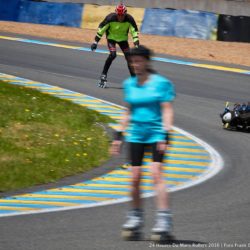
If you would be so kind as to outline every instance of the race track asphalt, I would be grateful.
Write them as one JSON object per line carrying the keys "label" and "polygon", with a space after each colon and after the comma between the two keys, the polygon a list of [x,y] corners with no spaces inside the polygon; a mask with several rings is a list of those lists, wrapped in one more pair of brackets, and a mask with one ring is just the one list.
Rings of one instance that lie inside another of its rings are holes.
{"label": "race track asphalt", "polygon": [[[174,105],[175,111],[175,125],[191,133],[205,141],[215,148],[222,156],[224,160],[224,167],[222,171],[211,179],[197,186],[171,194],[171,202],[174,215],[174,231],[176,238],[175,244],[183,244],[179,247],[171,246],[176,249],[220,249],[225,248],[240,249],[250,247],[250,229],[249,225],[250,217],[250,198],[249,194],[250,186],[250,166],[249,162],[250,142],[250,133],[225,131],[221,127],[219,114],[223,109],[224,101],[249,101],[250,91],[250,76],[236,73],[195,68],[187,66],[158,62],[154,62],[154,68],[162,74],[168,76],[175,84],[178,95]],[[147,240],[154,218],[154,211],[153,198],[144,199],[146,211],[146,221],[145,230],[146,240],[137,242],[124,242],[120,237],[120,228],[129,205],[128,203],[107,206],[44,214],[38,214],[0,218],[0,250],[51,250],[106,249],[123,250],[127,249],[168,248],[167,246],[155,246]],[[28,44],[0,39],[0,72],[14,75],[80,92],[122,105],[121,81],[129,75],[123,57],[118,57],[112,66],[109,75],[110,89],[101,89],[96,87],[96,83],[107,55],[32,44]]]}

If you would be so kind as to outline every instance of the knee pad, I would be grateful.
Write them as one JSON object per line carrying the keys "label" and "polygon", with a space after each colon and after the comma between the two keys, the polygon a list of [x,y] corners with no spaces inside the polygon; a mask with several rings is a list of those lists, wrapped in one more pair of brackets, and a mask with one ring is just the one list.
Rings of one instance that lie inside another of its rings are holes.
{"label": "knee pad", "polygon": [[112,51],[113,52],[110,52],[109,57],[112,61],[113,60],[115,59],[117,55],[116,56],[116,51]]}

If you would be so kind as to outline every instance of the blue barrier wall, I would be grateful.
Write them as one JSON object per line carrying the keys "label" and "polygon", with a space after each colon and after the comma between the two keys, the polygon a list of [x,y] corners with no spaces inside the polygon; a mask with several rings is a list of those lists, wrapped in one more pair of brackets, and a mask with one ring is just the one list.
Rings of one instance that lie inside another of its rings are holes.
{"label": "blue barrier wall", "polygon": [[0,0],[0,20],[9,21],[17,21],[19,13],[19,10],[20,0]]}
{"label": "blue barrier wall", "polygon": [[184,10],[156,9],[146,9],[143,22],[141,29],[141,33],[157,35],[182,37],[191,38],[206,39],[210,39],[212,34],[217,28],[217,15],[213,13],[205,12],[194,11]]}
{"label": "blue barrier wall", "polygon": [[217,21],[218,17],[216,14],[207,12],[203,12],[184,10],[179,10],[181,11],[177,11],[177,15],[175,29],[175,36],[180,37],[194,38],[205,39],[210,39],[212,34],[216,29],[217,31]]}
{"label": "blue barrier wall", "polygon": [[18,20],[16,21],[22,22],[26,22],[40,24],[59,25],[75,27],[80,27],[82,18],[83,4],[60,3],[37,2],[22,0],[20,6]]}
{"label": "blue barrier wall", "polygon": [[[163,9],[145,9],[145,12],[141,28],[141,33],[156,35],[171,36],[204,39],[216,39],[216,32],[218,24],[218,18],[216,14],[207,12],[183,10]],[[0,0],[0,20],[16,21],[40,24],[58,25],[76,27],[81,27],[84,6],[83,4],[50,2],[39,2],[31,0]]]}

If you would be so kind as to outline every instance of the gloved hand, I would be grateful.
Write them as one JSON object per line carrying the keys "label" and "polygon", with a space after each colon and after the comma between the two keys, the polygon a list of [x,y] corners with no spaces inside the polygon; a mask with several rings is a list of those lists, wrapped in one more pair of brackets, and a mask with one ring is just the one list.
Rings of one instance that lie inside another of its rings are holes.
{"label": "gloved hand", "polygon": [[97,49],[97,42],[93,42],[95,43],[92,43],[91,48],[92,52],[93,51]]}
{"label": "gloved hand", "polygon": [[134,45],[137,49],[139,45],[139,40],[138,40],[134,42]]}

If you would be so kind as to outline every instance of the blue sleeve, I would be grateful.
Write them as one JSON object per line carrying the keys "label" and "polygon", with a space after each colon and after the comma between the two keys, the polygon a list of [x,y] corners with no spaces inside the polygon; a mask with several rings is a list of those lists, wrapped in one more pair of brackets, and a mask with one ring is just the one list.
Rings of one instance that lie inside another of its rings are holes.
{"label": "blue sleeve", "polygon": [[173,83],[171,83],[168,79],[164,79],[166,80],[162,82],[161,85],[160,101],[163,102],[171,102],[175,99],[176,95],[175,89]]}

